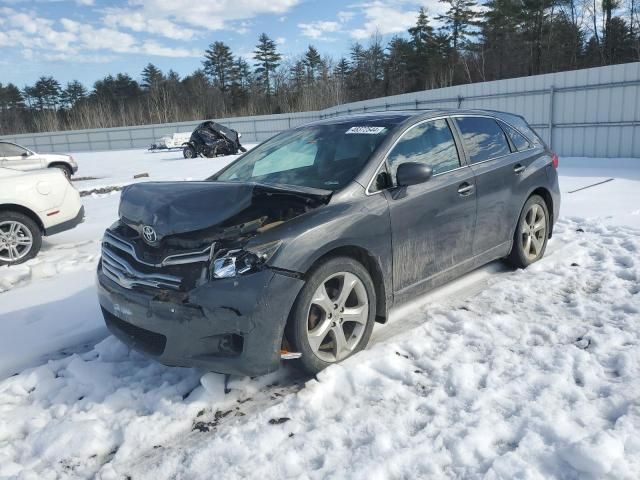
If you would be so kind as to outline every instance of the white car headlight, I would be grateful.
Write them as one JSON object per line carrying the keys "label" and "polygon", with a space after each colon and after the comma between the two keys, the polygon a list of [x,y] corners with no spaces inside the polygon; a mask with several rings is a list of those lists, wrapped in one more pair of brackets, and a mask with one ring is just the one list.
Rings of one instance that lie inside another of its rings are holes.
{"label": "white car headlight", "polygon": [[275,241],[260,246],[243,249],[233,249],[220,252],[214,259],[211,266],[211,275],[213,279],[228,278],[256,271],[274,255],[282,242],[280,241]]}

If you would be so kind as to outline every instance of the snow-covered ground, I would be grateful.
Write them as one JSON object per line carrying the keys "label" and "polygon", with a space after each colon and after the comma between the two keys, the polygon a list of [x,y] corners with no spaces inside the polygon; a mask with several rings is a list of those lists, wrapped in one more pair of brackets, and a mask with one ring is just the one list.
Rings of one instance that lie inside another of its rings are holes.
{"label": "snow-covered ground", "polygon": [[[149,361],[106,334],[95,298],[94,273],[102,231],[116,218],[119,193],[84,196],[87,219],[78,229],[45,239],[41,256],[20,267],[0,267],[0,464],[0,478],[209,478],[214,475],[224,478],[577,478],[640,479],[640,160],[561,158],[562,216],[544,259],[525,271],[511,271],[497,261],[393,311],[389,324],[375,327],[371,348],[309,380],[286,366],[275,374],[255,379],[231,378],[231,393],[224,395],[223,376],[190,369],[168,368]],[[180,153],[123,152],[77,154],[81,176],[95,179],[76,182],[83,191],[128,184],[136,174],[149,173],[149,180],[206,178],[231,158],[183,160]],[[578,191],[582,187],[606,181],[598,186]]]}

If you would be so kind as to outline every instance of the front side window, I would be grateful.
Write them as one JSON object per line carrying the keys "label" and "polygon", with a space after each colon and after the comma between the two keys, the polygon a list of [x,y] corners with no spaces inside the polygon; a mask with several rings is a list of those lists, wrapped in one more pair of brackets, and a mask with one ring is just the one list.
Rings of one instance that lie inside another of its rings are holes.
{"label": "front side window", "polygon": [[316,188],[335,191],[344,187],[353,180],[366,164],[373,153],[394,126],[383,121],[359,121],[349,122],[310,126],[284,132],[263,143],[249,152],[218,174],[212,176],[209,180],[269,183]]}
{"label": "front side window", "polygon": [[457,117],[455,121],[461,133],[465,149],[469,157],[470,163],[476,163],[512,153],[510,147],[504,132],[494,119],[486,117]]}
{"label": "front side window", "polygon": [[426,164],[432,168],[434,175],[452,170],[461,166],[454,139],[446,120],[440,119],[419,124],[407,131],[396,144],[390,152],[387,159],[391,172],[392,178],[395,178],[398,166],[407,162],[417,162]]}
{"label": "front side window", "polygon": [[0,155],[6,157],[21,156],[24,154],[28,153],[26,149],[13,144],[7,143],[0,143]]}

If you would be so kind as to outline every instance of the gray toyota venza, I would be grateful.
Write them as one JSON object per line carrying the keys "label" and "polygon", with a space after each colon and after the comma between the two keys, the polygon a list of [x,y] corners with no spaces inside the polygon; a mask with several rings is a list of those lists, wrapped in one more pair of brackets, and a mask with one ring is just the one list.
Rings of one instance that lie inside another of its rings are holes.
{"label": "gray toyota venza", "polygon": [[122,191],[118,220],[105,232],[98,271],[99,299],[108,329],[126,344],[167,365],[198,367],[221,373],[254,376],[277,370],[282,359],[293,359],[311,374],[353,355],[367,345],[375,322],[385,322],[391,306],[499,258],[521,269],[542,258],[559,212],[558,159],[520,116],[500,112],[472,110],[433,110],[417,112],[384,112],[331,118],[288,130],[260,144],[205,181],[137,183]]}

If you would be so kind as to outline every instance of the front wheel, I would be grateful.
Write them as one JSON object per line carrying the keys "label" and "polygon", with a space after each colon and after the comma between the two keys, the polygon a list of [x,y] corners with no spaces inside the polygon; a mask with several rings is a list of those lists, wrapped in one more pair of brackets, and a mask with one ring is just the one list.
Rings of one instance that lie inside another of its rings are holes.
{"label": "front wheel", "polygon": [[10,212],[0,212],[0,265],[16,265],[35,257],[41,248],[42,236],[40,229],[32,219],[21,213],[8,211]]}
{"label": "front wheel", "polygon": [[299,361],[302,368],[309,373],[315,374],[332,364],[340,362],[361,350],[367,345],[375,322],[376,306],[376,293],[370,275],[360,263],[350,257],[339,257],[327,261],[313,272],[300,293],[292,310],[287,329],[287,336],[294,349],[302,354]]}
{"label": "front wheel", "polygon": [[524,268],[537,261],[543,256],[547,246],[549,227],[549,215],[546,203],[543,198],[537,195],[533,195],[528,199],[523,208],[518,221],[514,234],[512,248],[510,253],[507,259],[509,263],[518,268]]}

